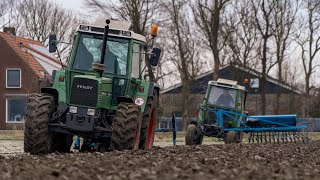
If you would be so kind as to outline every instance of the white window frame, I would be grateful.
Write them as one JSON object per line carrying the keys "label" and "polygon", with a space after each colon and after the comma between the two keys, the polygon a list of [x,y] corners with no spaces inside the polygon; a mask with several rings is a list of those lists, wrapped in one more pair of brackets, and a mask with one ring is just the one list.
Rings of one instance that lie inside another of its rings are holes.
{"label": "white window frame", "polygon": [[26,122],[24,121],[8,121],[8,98],[18,96],[22,96],[27,97],[30,95],[26,94],[19,94],[15,95],[13,94],[9,94],[11,95],[6,95],[5,100],[6,98],[6,109],[5,116],[6,114],[5,120],[6,118],[6,124],[21,124]]}
{"label": "white window frame", "polygon": [[[6,88],[10,89],[14,89],[21,88],[22,81],[21,76],[22,73],[20,68],[7,68],[6,71]],[[12,87],[8,86],[8,71],[10,71],[11,70],[19,70],[20,74],[20,82],[19,87]]]}

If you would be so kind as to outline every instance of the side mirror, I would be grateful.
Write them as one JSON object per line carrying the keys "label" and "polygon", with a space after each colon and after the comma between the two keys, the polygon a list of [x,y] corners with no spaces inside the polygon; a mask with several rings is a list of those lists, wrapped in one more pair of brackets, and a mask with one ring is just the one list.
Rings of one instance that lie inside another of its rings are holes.
{"label": "side mirror", "polygon": [[56,34],[50,34],[49,37],[49,52],[52,53],[56,52],[57,50],[57,41]]}
{"label": "side mirror", "polygon": [[152,66],[157,66],[160,58],[161,50],[160,48],[153,48],[151,57],[149,61]]}

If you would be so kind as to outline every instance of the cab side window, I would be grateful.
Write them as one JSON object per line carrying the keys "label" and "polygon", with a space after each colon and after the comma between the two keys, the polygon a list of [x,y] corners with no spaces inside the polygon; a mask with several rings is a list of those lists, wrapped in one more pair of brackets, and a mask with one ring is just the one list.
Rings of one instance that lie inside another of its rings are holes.
{"label": "cab side window", "polygon": [[134,43],[133,46],[133,50],[132,63],[132,67],[131,76],[134,78],[139,78],[140,72],[140,52],[139,54],[140,48],[140,44]]}

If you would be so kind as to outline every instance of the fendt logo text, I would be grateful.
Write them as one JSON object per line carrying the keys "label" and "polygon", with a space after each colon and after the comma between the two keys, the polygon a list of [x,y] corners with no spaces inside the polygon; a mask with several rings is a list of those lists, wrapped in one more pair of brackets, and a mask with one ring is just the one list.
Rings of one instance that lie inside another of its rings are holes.
{"label": "fendt logo text", "polygon": [[94,87],[90,86],[78,85],[77,85],[77,88],[82,89],[90,90]]}

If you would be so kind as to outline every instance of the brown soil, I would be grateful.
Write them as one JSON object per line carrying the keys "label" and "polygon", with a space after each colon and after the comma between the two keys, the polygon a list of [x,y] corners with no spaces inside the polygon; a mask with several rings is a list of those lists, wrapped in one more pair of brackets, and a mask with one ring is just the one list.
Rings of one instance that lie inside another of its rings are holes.
{"label": "brown soil", "polygon": [[17,154],[13,156],[0,155],[0,179],[92,179],[195,179],[199,180],[206,179],[319,179],[320,175],[320,142],[314,142],[307,144],[248,144],[186,146],[166,147],[162,148],[156,147],[148,151],[129,151],[101,153],[82,153],[60,154],[52,154],[44,156],[33,156],[26,154]]}

